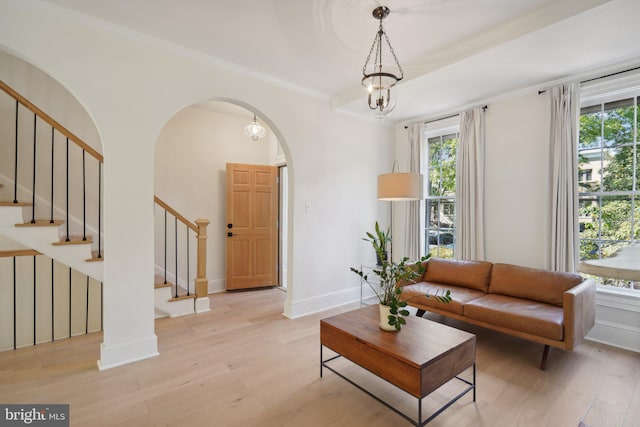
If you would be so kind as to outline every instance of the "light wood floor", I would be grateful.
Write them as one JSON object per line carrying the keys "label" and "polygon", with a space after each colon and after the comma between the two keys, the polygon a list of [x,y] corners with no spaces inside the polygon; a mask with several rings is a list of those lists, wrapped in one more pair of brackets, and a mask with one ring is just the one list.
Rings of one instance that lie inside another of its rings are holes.
{"label": "light wood floor", "polygon": [[[70,403],[71,426],[378,426],[402,426],[411,424],[328,370],[319,378],[319,320],[342,309],[293,320],[281,316],[285,294],[277,289],[210,296],[212,312],[175,319],[159,319],[156,324],[160,356],[147,360],[101,372],[96,367],[102,336],[96,333],[0,354],[0,403]],[[477,335],[478,396],[475,405],[469,393],[428,425],[466,427],[522,426],[577,427],[581,422],[590,427],[640,427],[640,355],[586,341],[573,354],[552,348],[545,373],[537,368],[543,346],[482,329],[458,324]],[[395,405],[415,412],[415,400],[340,358],[336,366],[358,381],[376,390]],[[457,392],[452,382],[424,400],[425,413]]]}

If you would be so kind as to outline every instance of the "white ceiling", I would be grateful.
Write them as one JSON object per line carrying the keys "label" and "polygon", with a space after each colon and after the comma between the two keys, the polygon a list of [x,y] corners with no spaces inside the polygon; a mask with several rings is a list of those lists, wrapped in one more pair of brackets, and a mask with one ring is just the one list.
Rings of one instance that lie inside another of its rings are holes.
{"label": "white ceiling", "polygon": [[377,28],[377,22],[370,13],[378,5],[387,5],[392,11],[383,25],[406,74],[398,88],[398,107],[387,120],[398,121],[427,117],[486,100],[507,92],[539,85],[613,65],[640,62],[639,0],[296,0],[44,0],[50,3],[152,36],[244,68],[269,80],[329,99],[337,110],[355,114],[369,115],[361,99],[360,81],[362,68]]}

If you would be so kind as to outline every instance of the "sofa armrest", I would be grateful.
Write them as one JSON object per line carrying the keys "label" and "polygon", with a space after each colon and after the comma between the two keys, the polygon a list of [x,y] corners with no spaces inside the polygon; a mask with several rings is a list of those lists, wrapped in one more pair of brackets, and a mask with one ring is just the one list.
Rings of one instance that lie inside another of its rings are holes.
{"label": "sofa armrest", "polygon": [[587,279],[578,285],[566,291],[563,295],[564,327],[564,335],[565,348],[572,351],[576,343],[586,336],[595,323],[595,306],[596,284],[595,279]]}

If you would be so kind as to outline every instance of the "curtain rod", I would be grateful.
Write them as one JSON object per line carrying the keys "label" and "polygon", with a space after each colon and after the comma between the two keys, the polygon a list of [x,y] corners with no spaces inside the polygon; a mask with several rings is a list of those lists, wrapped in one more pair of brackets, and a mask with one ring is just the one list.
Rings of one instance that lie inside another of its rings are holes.
{"label": "curtain rod", "polygon": [[[588,79],[579,82],[581,84],[606,78],[633,71],[638,70],[640,69],[640,66],[632,68],[625,70],[615,72],[601,76]],[[538,95],[540,95],[546,92],[548,90],[544,89],[546,90],[540,90],[538,91]]]}
{"label": "curtain rod", "polygon": [[[460,115],[462,113],[456,113],[458,114],[454,114],[447,116],[443,117],[432,120],[422,122],[425,124],[427,124],[455,117]],[[484,112],[485,111],[488,109],[488,105],[484,105],[482,108]],[[409,126],[405,124],[404,129],[408,129]]]}

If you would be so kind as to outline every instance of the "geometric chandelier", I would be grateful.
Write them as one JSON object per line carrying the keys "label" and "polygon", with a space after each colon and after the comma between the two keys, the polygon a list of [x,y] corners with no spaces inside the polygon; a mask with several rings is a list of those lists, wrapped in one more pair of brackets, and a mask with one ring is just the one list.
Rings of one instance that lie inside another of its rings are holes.
{"label": "geometric chandelier", "polygon": [[[395,93],[392,89],[403,77],[403,71],[392,47],[382,25],[382,20],[388,16],[390,12],[389,8],[381,6],[373,10],[372,14],[374,18],[379,20],[379,29],[376,34],[362,71],[363,76],[361,81],[362,85],[365,89],[365,95],[368,106],[379,118],[383,118],[392,112],[396,105],[396,98]],[[383,53],[393,58],[393,63],[389,62],[383,62]],[[373,52],[375,52],[372,64],[370,63]]]}
{"label": "geometric chandelier", "polygon": [[254,117],[252,122],[244,128],[244,134],[248,137],[250,137],[254,142],[261,138],[265,136],[265,128],[259,124],[258,124],[256,119],[256,115],[254,113]]}

